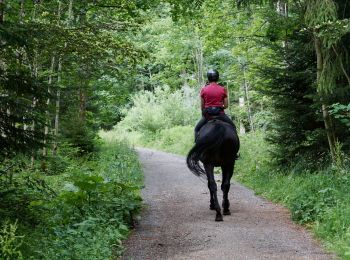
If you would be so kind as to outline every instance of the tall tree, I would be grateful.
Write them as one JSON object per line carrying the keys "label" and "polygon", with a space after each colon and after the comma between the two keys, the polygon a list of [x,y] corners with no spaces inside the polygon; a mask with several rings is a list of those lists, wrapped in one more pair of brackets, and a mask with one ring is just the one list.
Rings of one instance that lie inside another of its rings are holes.
{"label": "tall tree", "polygon": [[[333,91],[337,86],[336,80],[343,72],[343,77],[345,76],[350,87],[349,74],[349,67],[345,68],[343,60],[348,60],[347,47],[343,46],[343,37],[350,32],[348,25],[350,21],[341,19],[347,18],[348,12],[345,11],[350,8],[345,5],[344,12],[340,10],[337,10],[338,2],[331,0],[325,0],[317,1],[311,0],[306,3],[305,21],[313,33],[313,38],[317,60],[317,84],[318,90],[322,104],[322,113],[326,131],[332,159],[335,160],[336,154],[336,142],[337,140],[333,121],[329,112],[329,103],[326,101],[328,93]],[[328,24],[338,29],[338,32],[334,30],[335,28],[330,29]]]}

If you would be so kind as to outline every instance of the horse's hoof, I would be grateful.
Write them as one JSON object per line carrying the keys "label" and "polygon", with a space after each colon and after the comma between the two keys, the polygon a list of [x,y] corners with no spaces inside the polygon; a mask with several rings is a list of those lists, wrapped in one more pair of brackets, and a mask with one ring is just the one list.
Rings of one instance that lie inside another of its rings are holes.
{"label": "horse's hoof", "polygon": [[215,221],[219,222],[222,221],[223,221],[223,216],[221,215],[217,216],[216,215]]}
{"label": "horse's hoof", "polygon": [[224,210],[223,213],[223,215],[231,215],[231,214],[230,210]]}

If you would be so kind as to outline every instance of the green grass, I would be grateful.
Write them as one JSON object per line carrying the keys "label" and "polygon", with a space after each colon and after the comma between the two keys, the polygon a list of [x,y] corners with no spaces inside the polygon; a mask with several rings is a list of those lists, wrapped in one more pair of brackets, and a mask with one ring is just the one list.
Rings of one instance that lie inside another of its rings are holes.
{"label": "green grass", "polygon": [[100,134],[105,140],[112,141],[119,140],[128,142],[130,145],[135,146],[146,147],[160,150],[173,153],[182,155],[186,155],[193,145],[194,143],[194,134],[192,126],[176,126],[171,128],[167,129],[160,130],[155,133],[151,132],[144,133],[136,132],[126,132],[119,128],[109,132],[101,132]]}
{"label": "green grass", "polygon": [[[19,170],[13,174],[12,184],[1,186],[0,215],[0,259],[19,259],[21,255],[25,259],[109,259],[113,256],[119,256],[123,250],[120,242],[127,237],[133,217],[139,211],[141,204],[140,190],[143,181],[141,169],[135,152],[129,148],[126,144],[114,141],[103,144],[99,153],[82,158],[74,157],[74,151],[68,148],[62,148],[60,155],[47,161],[47,168],[45,174],[38,168],[30,169],[20,165]],[[2,184],[6,179],[2,175]]]}

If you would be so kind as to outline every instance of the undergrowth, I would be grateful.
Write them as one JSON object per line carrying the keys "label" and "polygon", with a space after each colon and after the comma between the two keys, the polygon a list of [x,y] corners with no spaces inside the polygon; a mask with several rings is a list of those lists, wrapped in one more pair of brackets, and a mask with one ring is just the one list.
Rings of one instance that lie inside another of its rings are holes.
{"label": "undergrowth", "polygon": [[100,135],[107,140],[127,140],[131,145],[138,146],[149,147],[179,154],[186,154],[193,144],[193,130],[195,122],[200,119],[198,94],[196,90],[192,88],[184,86],[180,90],[172,91],[168,86],[155,88],[154,92],[145,91],[135,94],[132,99],[132,106],[124,111],[124,118],[112,131],[106,132],[101,132]]}
{"label": "undergrowth", "polygon": [[145,147],[151,148],[173,153],[184,155],[190,150],[194,143],[194,134],[192,126],[175,126],[170,128],[160,130],[154,133],[143,133],[134,131],[132,132],[128,132],[122,129],[117,128],[112,131],[108,132],[101,132],[100,134],[104,139],[112,141],[115,140],[126,140],[130,144],[134,146]]}
{"label": "undergrowth", "polygon": [[0,177],[0,259],[109,259],[122,253],[121,241],[126,237],[133,222],[133,217],[139,210],[141,203],[139,191],[142,184],[141,170],[136,155],[126,144],[114,142],[101,146],[100,153],[81,158],[74,156],[75,151],[68,147],[63,147],[58,156],[47,159],[43,173],[43,165],[37,165],[33,168],[29,168],[29,161],[24,158],[7,162],[2,167]]}

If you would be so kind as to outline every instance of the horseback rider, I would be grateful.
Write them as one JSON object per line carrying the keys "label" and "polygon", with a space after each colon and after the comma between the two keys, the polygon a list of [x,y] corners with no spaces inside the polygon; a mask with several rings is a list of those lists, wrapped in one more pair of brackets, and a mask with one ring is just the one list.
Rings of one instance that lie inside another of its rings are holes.
{"label": "horseback rider", "polygon": [[195,128],[195,140],[202,126],[204,126],[208,121],[214,117],[219,119],[231,125],[235,128],[235,126],[231,119],[226,115],[224,111],[228,106],[228,101],[227,90],[223,87],[218,84],[219,76],[219,71],[211,69],[207,73],[208,83],[202,88],[200,93],[201,101],[202,118],[197,124]]}

